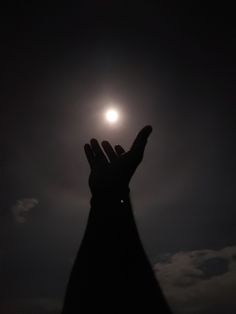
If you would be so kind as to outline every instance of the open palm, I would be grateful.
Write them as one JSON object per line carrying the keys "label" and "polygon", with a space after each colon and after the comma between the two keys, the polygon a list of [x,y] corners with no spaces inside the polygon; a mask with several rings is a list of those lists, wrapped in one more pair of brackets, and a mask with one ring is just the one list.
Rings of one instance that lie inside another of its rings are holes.
{"label": "open palm", "polygon": [[138,134],[133,143],[129,151],[126,152],[121,145],[117,145],[113,148],[111,144],[107,141],[102,141],[101,147],[96,139],[91,139],[90,144],[85,144],[84,148],[87,159],[90,165],[91,171],[89,178],[89,185],[93,195],[98,195],[112,193],[123,190],[128,189],[129,183],[136,169],[142,160],[147,140],[152,130],[152,126],[145,126]]}

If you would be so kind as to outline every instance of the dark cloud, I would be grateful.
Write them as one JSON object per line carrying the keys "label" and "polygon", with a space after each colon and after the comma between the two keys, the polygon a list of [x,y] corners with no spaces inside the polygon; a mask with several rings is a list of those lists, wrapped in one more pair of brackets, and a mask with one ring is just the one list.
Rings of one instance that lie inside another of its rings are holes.
{"label": "dark cloud", "polygon": [[228,265],[229,264],[228,260],[225,259],[221,257],[214,257],[206,260],[201,263],[198,268],[203,271],[203,277],[206,279],[212,278],[212,277],[226,273],[229,270]]}
{"label": "dark cloud", "polygon": [[154,267],[157,277],[160,282],[169,301],[176,313],[196,313],[200,314],[215,313],[232,313],[236,311],[235,290],[236,292],[236,262],[234,257],[236,252],[236,245],[230,247],[226,247],[220,250],[201,250],[182,252],[177,253],[167,260],[158,262]]}

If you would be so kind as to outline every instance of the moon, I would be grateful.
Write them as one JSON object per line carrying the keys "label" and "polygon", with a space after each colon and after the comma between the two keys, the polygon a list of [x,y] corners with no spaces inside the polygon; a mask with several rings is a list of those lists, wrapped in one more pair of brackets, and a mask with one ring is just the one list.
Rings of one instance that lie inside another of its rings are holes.
{"label": "moon", "polygon": [[114,108],[110,108],[106,110],[105,114],[105,118],[108,123],[113,124],[117,123],[119,119],[119,114],[118,110],[117,110]]}

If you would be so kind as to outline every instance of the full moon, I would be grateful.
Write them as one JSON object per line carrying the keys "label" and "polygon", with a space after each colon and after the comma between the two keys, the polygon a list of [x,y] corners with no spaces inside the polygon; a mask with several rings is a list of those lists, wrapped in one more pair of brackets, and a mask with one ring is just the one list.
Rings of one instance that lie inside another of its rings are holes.
{"label": "full moon", "polygon": [[119,118],[119,114],[117,110],[115,109],[108,109],[105,113],[105,117],[106,121],[112,124],[113,124],[117,122]]}

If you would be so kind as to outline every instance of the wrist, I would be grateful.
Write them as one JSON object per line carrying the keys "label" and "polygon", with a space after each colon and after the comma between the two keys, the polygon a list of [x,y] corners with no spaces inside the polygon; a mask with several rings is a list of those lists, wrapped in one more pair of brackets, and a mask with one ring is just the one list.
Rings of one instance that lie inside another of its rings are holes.
{"label": "wrist", "polygon": [[114,205],[115,204],[122,204],[128,200],[129,200],[129,197],[130,191],[129,187],[125,187],[127,188],[124,188],[114,191],[111,190],[106,192],[103,191],[102,193],[101,191],[98,193],[92,193],[91,202],[91,206],[101,204],[101,205],[110,204]]}

